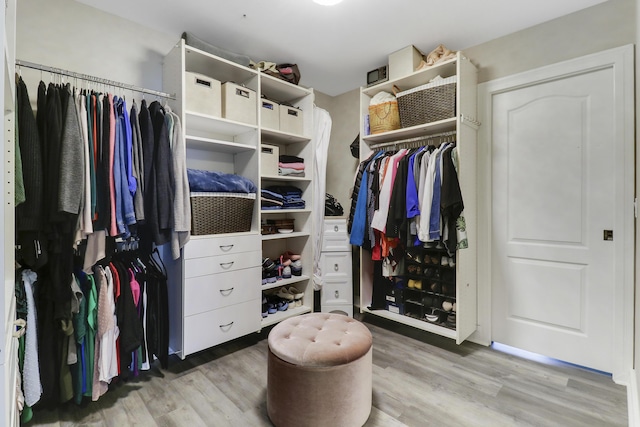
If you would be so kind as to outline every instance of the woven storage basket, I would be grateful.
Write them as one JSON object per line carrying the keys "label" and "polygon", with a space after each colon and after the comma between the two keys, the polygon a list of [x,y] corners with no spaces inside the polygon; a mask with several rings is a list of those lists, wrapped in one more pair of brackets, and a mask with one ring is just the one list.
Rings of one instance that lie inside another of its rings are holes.
{"label": "woven storage basket", "polygon": [[394,101],[369,106],[369,113],[370,133],[375,134],[395,130],[400,128],[400,120],[398,102]]}
{"label": "woven storage basket", "polygon": [[456,89],[457,75],[434,82],[419,86],[409,90],[398,92],[396,95],[398,102],[399,114],[401,125],[404,128],[446,119],[452,118],[456,116]]}
{"label": "woven storage basket", "polygon": [[202,235],[241,232],[250,231],[255,200],[256,196],[255,193],[223,193],[191,192],[190,197],[191,205],[192,235]]}

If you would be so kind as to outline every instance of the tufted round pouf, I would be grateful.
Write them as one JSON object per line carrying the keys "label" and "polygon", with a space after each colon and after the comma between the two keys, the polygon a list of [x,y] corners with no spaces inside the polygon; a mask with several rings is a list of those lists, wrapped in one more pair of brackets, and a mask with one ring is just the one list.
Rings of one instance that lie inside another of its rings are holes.
{"label": "tufted round pouf", "polygon": [[372,394],[372,337],[370,331],[360,322],[343,315],[327,313],[310,313],[304,315],[288,318],[274,327],[269,334],[267,404],[268,416],[276,427],[318,427],[322,426],[339,427],[360,427],[367,421],[371,410]]}

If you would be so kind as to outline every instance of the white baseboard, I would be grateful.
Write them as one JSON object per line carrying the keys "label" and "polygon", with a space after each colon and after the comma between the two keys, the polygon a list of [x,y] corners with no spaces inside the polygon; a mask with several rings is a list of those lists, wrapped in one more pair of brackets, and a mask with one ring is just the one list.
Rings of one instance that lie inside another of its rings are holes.
{"label": "white baseboard", "polygon": [[628,411],[629,423],[629,427],[640,427],[640,395],[637,393],[640,389],[640,378],[637,374],[636,370],[632,368],[627,388]]}

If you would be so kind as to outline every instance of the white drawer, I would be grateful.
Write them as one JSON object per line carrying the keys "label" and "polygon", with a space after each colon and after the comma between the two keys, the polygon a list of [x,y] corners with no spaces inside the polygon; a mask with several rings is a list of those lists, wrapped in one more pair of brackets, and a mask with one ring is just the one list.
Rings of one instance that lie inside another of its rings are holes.
{"label": "white drawer", "polygon": [[185,278],[196,277],[206,275],[235,271],[252,267],[259,267],[261,264],[261,258],[262,252],[260,250],[252,252],[238,253],[213,257],[190,259],[186,259],[184,267]]}
{"label": "white drawer", "polygon": [[184,315],[188,316],[251,300],[260,297],[261,270],[258,266],[247,269],[236,271],[190,278],[185,280],[184,295]]}
{"label": "white drawer", "polygon": [[261,299],[256,299],[250,301],[191,316],[185,317],[184,322],[184,346],[183,350],[184,356],[231,340],[261,330]]}
{"label": "white drawer", "polygon": [[198,258],[244,252],[254,250],[258,247],[260,247],[261,241],[260,235],[256,234],[247,235],[231,236],[227,235],[223,236],[214,236],[203,238],[196,238],[192,237],[190,241],[185,245],[183,255],[185,259]]}
{"label": "white drawer", "polygon": [[349,241],[349,237],[347,231],[347,224],[346,219],[325,219],[323,225],[323,234],[322,251],[351,251],[351,247]]}
{"label": "white drawer", "polygon": [[352,304],[353,298],[353,293],[351,281],[337,281],[325,280],[323,283],[321,295],[322,294],[321,307],[329,306],[339,304]]}
{"label": "white drawer", "polygon": [[323,280],[340,279],[347,279],[351,282],[352,276],[352,271],[351,252],[321,252],[320,263]]}

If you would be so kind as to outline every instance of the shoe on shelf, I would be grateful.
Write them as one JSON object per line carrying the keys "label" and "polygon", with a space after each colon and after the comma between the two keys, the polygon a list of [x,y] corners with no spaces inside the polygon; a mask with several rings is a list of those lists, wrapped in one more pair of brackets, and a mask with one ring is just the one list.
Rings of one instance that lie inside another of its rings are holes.
{"label": "shoe on shelf", "polygon": [[267,277],[266,279],[267,283],[275,283],[277,280],[278,273],[277,270],[274,270],[267,273]]}
{"label": "shoe on shelf", "polygon": [[283,279],[287,279],[291,278],[292,274],[292,271],[290,266],[284,266],[282,269],[282,277]]}
{"label": "shoe on shelf", "polygon": [[282,254],[282,258],[285,260],[297,261],[301,259],[301,256],[290,251],[286,251],[286,252]]}
{"label": "shoe on shelf", "polygon": [[274,261],[273,261],[269,258],[264,258],[262,262],[262,267],[263,271],[267,271],[268,272],[273,271],[276,267],[276,265]]}
{"label": "shoe on shelf", "polygon": [[302,292],[296,288],[292,286],[290,288],[289,286],[288,292],[292,295],[294,300],[299,300],[303,298],[304,294],[304,292]]}
{"label": "shoe on shelf", "polygon": [[294,296],[286,287],[282,287],[277,293],[276,295],[281,298],[287,300],[291,301],[294,300]]}
{"label": "shoe on shelf", "polygon": [[264,318],[268,316],[268,305],[266,297],[263,297],[262,302],[262,317]]}

